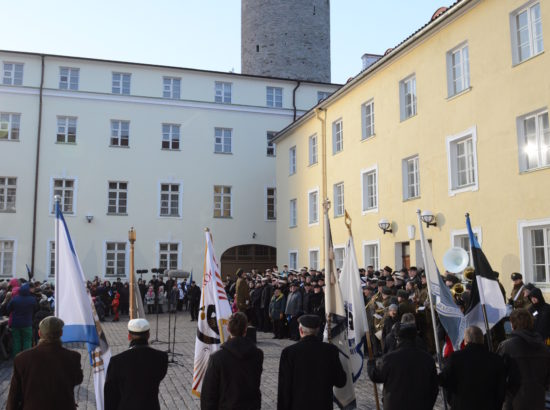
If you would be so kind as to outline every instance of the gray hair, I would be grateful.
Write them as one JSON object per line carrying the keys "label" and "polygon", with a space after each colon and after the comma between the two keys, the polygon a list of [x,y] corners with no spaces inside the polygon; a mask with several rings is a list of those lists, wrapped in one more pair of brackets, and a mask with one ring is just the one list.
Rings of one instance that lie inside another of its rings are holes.
{"label": "gray hair", "polygon": [[483,344],[484,342],[484,336],[481,329],[479,327],[475,326],[469,326],[465,331],[464,338],[465,344]]}
{"label": "gray hair", "polygon": [[314,328],[304,327],[303,325],[299,324],[299,328],[300,328],[304,336],[317,335],[319,329],[318,328]]}

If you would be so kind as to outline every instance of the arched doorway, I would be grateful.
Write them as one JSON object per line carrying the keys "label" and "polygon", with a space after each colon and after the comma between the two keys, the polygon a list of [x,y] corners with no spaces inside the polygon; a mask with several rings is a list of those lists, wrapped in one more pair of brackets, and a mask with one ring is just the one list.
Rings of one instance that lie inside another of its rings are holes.
{"label": "arched doorway", "polygon": [[228,276],[234,278],[237,269],[241,268],[246,272],[252,269],[263,271],[274,266],[276,263],[276,248],[272,246],[249,244],[228,248],[221,256],[221,268],[222,276],[224,279]]}

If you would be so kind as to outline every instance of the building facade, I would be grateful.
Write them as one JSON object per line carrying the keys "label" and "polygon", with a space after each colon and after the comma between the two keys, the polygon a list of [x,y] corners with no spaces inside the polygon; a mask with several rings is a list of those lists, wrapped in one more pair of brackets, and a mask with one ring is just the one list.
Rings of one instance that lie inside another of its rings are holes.
{"label": "building facade", "polygon": [[[344,209],[350,213],[360,266],[422,266],[416,210],[431,210],[437,225],[424,228],[441,271],[443,254],[454,245],[469,249],[464,214],[469,211],[474,230],[488,259],[506,287],[511,288],[510,273],[522,272],[526,281],[550,291],[550,190],[550,133],[548,107],[550,103],[550,57],[543,51],[550,43],[550,4],[544,1],[462,0],[440,14],[333,94],[280,133],[276,139],[278,149],[276,178],[278,195],[277,256],[279,263],[289,261],[293,268],[304,266],[323,267],[323,197],[332,201],[329,213],[337,264],[341,264],[348,234],[344,222]],[[379,226],[386,219],[392,232],[383,233]],[[326,166],[326,182],[322,176]]]}
{"label": "building facade", "polygon": [[89,277],[123,277],[129,274],[128,229],[133,226],[137,231],[135,269],[167,268],[194,271],[196,279],[202,276],[204,252],[204,228],[211,228],[216,250],[223,263],[225,251],[230,267],[251,262],[274,263],[275,253],[276,194],[275,167],[276,148],[271,139],[275,133],[336,89],[335,85],[169,67],[16,52],[2,51],[0,55],[1,72],[0,97],[0,277],[26,276],[25,264],[29,266],[37,279],[54,278],[54,195],[60,195],[62,208],[85,273]]}

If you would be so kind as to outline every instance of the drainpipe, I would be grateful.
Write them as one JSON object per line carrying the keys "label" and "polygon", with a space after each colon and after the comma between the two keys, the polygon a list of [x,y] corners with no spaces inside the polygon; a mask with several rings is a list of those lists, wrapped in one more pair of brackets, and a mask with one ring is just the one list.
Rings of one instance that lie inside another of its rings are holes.
{"label": "drainpipe", "polygon": [[293,121],[296,121],[297,117],[296,94],[296,92],[299,87],[300,87],[301,83],[301,81],[297,79],[296,86],[293,90]]}
{"label": "drainpipe", "polygon": [[[315,108],[316,117],[321,123],[321,138],[320,138],[322,150],[322,190],[321,194],[324,214],[326,212],[325,210],[326,202],[328,201],[327,190],[327,171],[326,156],[327,152],[326,145],[326,109],[321,107]],[[323,235],[323,244],[325,244],[325,228],[326,222],[324,217],[322,229]],[[324,269],[329,269],[326,265]],[[327,251],[325,246],[325,255]],[[324,112],[323,116],[319,115]],[[326,254],[325,259],[326,261]]]}
{"label": "drainpipe", "polygon": [[35,182],[34,187],[33,210],[32,237],[31,264],[31,274],[34,278],[35,265],[36,237],[37,213],[37,200],[38,188],[39,172],[40,150],[42,117],[43,99],[44,77],[45,56],[41,54],[41,77],[39,95],[38,129],[37,130],[36,156],[35,161]]}

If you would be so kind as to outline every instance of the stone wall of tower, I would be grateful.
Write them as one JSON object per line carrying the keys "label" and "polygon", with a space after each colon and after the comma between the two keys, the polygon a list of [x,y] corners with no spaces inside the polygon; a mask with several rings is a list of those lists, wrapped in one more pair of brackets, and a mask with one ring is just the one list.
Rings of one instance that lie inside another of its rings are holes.
{"label": "stone wall of tower", "polygon": [[324,82],[330,82],[330,0],[241,0],[241,70],[243,74],[248,74],[297,79]]}

